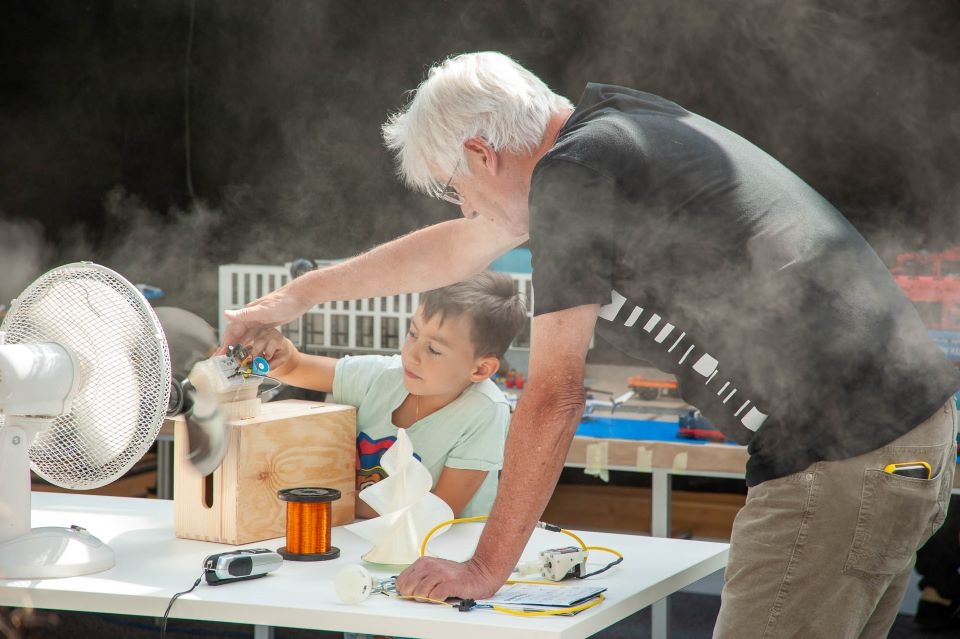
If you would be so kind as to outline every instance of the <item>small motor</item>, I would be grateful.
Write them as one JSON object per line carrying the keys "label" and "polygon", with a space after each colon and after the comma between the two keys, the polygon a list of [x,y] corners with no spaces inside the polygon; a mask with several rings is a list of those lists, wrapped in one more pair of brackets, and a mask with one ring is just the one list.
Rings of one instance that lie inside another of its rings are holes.
{"label": "small motor", "polygon": [[232,358],[236,365],[236,369],[235,373],[247,378],[251,375],[264,376],[269,372],[269,365],[266,359],[261,356],[252,357],[249,349],[239,344],[227,346],[227,353],[226,357]]}
{"label": "small motor", "polygon": [[238,344],[229,346],[225,355],[214,356],[196,363],[189,374],[189,380],[198,392],[211,394],[220,402],[244,400],[256,397],[262,378],[269,370],[269,365],[263,357],[252,357],[248,349]]}

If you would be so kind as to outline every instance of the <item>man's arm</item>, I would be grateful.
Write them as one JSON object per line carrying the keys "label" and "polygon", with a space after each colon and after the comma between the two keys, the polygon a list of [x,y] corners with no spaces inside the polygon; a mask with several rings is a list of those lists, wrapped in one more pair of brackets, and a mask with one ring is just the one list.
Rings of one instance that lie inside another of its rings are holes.
{"label": "man's arm", "polygon": [[381,245],[346,261],[305,274],[242,308],[224,312],[230,323],[221,339],[222,345],[248,342],[251,331],[260,326],[277,326],[294,320],[315,304],[335,300],[358,299],[429,290],[457,282],[486,268],[495,258],[525,241],[527,236],[513,235],[505,228],[479,216],[471,219],[461,218],[432,225]]}
{"label": "man's arm", "polygon": [[401,594],[441,600],[450,597],[484,598],[493,594],[511,573],[549,499],[564,464],[569,446],[581,418],[584,404],[584,363],[600,306],[589,305],[534,317],[529,380],[511,422],[498,496],[473,558],[463,564],[434,558],[421,558],[399,576],[397,585]]}

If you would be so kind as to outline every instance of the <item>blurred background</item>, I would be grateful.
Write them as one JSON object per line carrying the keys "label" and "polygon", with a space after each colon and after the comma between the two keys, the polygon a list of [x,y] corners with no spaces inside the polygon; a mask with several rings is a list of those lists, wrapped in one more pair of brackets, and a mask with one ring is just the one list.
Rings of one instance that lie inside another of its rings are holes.
{"label": "blurred background", "polygon": [[586,81],[622,84],[662,95],[745,136],[782,161],[837,205],[889,263],[900,251],[941,250],[960,241],[960,3],[953,0],[573,0],[244,0],[5,0],[0,7],[0,302],[5,304],[45,269],[77,259],[93,260],[166,292],[163,304],[186,309],[217,325],[217,266],[228,262],[278,264],[298,258],[344,258],[401,234],[460,213],[456,207],[407,192],[396,179],[392,160],[382,145],[378,128],[422,79],[429,64],[454,53],[487,49],[504,51],[541,76],[552,88],[576,101]]}

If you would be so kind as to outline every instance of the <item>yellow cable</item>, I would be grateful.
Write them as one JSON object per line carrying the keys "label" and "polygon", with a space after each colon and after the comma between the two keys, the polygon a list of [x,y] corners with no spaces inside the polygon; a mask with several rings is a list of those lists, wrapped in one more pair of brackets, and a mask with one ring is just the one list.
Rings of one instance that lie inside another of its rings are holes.
{"label": "yellow cable", "polygon": [[[486,521],[488,516],[474,516],[476,517],[456,518],[445,521],[438,524],[429,530],[426,534],[421,545],[420,553],[421,557],[426,555],[426,547],[429,540],[439,529],[458,523],[465,523]],[[588,548],[581,538],[571,531],[557,527],[553,527],[559,532],[566,534],[576,540],[582,549],[588,550]],[[537,527],[546,528],[548,525],[543,522],[537,522]]]}
{"label": "yellow cable", "polygon": [[597,597],[583,604],[578,605],[565,608],[560,608],[553,610],[531,611],[533,610],[518,610],[496,606],[490,606],[494,610],[517,616],[550,616],[572,614],[582,611],[599,604],[605,599],[602,594],[598,594]]}
{"label": "yellow cable", "polygon": [[586,550],[588,549],[586,545],[581,538],[572,532],[562,528],[558,531],[571,537],[576,540],[582,549]]}
{"label": "yellow cable", "polygon": [[521,580],[508,580],[504,582],[506,586],[507,585],[519,584],[536,585],[562,586],[563,584],[559,582],[547,581]]}
{"label": "yellow cable", "polygon": [[[599,604],[605,599],[602,594],[598,594],[596,598],[592,599],[586,603],[570,607],[536,611],[537,610],[519,610],[496,605],[483,606],[479,609],[489,609],[500,612],[517,616],[550,616],[574,614]],[[442,605],[450,606],[449,602],[428,598],[396,594],[388,596],[403,599],[408,599]],[[509,581],[506,583],[528,583],[538,585],[552,585],[561,586],[557,583],[527,582]]]}
{"label": "yellow cable", "polygon": [[588,550],[595,550],[607,552],[612,554],[622,559],[623,555],[619,552],[613,549],[605,547],[595,546],[587,546],[583,549]]}
{"label": "yellow cable", "polygon": [[421,545],[420,554],[421,556],[425,556],[426,552],[426,547],[429,540],[435,532],[444,527],[457,523],[464,523],[484,521],[488,518],[485,516],[475,516],[477,517],[457,518],[445,521],[438,524],[429,530],[425,536]]}
{"label": "yellow cable", "polygon": [[[573,614],[597,605],[603,601],[605,597],[601,594],[586,603],[575,606],[540,611],[518,610],[497,606],[488,606],[493,610],[517,616],[549,616]],[[439,530],[447,526],[459,523],[465,523],[487,521],[487,515],[463,518],[456,518],[439,523],[429,530],[424,537],[420,550],[420,555],[425,557],[427,544],[432,536]],[[595,550],[608,552],[622,559],[622,554],[610,548],[595,546],[587,546],[580,537],[571,531],[537,521],[537,527],[553,530],[563,533],[575,539],[584,551]],[[522,584],[563,586],[558,582],[507,580],[505,584]],[[426,598],[402,595],[397,595],[398,597],[448,605],[447,602]]]}

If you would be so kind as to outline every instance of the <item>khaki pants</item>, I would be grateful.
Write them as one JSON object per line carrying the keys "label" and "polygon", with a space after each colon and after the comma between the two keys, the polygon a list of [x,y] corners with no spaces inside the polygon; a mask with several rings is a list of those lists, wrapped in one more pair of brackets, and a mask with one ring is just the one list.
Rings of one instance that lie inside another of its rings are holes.
{"label": "khaki pants", "polygon": [[[886,637],[899,609],[915,559],[915,552],[944,521],[955,469],[957,413],[954,399],[912,431],[881,449],[847,460],[815,463],[800,473],[762,483],[750,489],[745,503],[734,522],[719,615],[713,635],[715,639],[790,638],[869,639]],[[929,480],[898,476],[882,471],[886,464],[921,460],[929,462],[933,475]]]}

